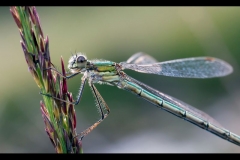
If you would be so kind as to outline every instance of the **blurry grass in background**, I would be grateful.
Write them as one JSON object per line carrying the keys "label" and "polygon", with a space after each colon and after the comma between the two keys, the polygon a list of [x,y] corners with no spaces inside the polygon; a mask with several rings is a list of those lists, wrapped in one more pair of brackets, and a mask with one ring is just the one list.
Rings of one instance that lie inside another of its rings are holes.
{"label": "blurry grass in background", "polygon": [[[85,53],[89,59],[104,59],[118,62],[124,61],[134,53],[142,51],[151,55],[160,61],[199,56],[215,56],[228,62],[234,67],[234,73],[227,77],[210,79],[185,79],[143,74],[127,71],[129,75],[161,91],[204,111],[216,119],[231,131],[239,135],[240,129],[238,123],[240,119],[240,104],[239,97],[240,89],[239,85],[240,75],[239,67],[240,63],[240,7],[37,7],[44,33],[49,37],[51,58],[53,63],[60,68],[59,60],[62,55],[66,64],[68,59],[75,51]],[[83,140],[84,153],[101,152],[183,152],[240,152],[239,147],[195,126],[161,110],[125,91],[110,86],[96,85],[111,110],[111,115]],[[0,25],[1,83],[0,112],[0,153],[31,152],[55,152],[44,130],[44,124],[42,120],[39,102],[42,98],[36,85],[28,71],[20,44],[20,37],[14,21],[9,11],[9,7],[0,7]],[[75,107],[76,111],[79,133],[99,118],[90,89],[86,87],[84,91],[81,103]],[[70,90],[75,97],[78,91],[81,75],[67,81]]]}

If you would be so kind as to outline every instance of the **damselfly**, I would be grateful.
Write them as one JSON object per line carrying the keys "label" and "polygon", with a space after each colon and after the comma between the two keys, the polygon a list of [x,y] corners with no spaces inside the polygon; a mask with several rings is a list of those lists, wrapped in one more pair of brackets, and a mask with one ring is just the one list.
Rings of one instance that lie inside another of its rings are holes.
{"label": "damselfly", "polygon": [[[240,146],[240,136],[237,135],[229,131],[223,127],[213,118],[207,114],[181,101],[163,93],[127,75],[123,70],[128,69],[144,73],[153,74],[176,77],[191,78],[209,78],[226,76],[233,71],[232,66],[222,60],[211,57],[199,57],[180,59],[162,62],[157,62],[152,56],[142,53],[137,53],[133,55],[125,62],[118,63],[105,60],[87,60],[86,56],[80,53],[72,56],[69,60],[68,65],[70,75],[64,76],[54,68],[47,68],[53,70],[65,78],[69,79],[79,74],[82,74],[80,89],[76,101],[72,104],[77,105],[80,101],[86,81],[87,81],[92,91],[97,103],[97,107],[101,116],[100,120],[96,122],[91,126],[79,134],[81,139],[89,133],[101,123],[109,114],[110,110],[106,103],[94,85],[95,83],[111,85],[128,91],[148,101],[154,105],[176,116],[185,120],[222,138]],[[42,93],[41,94],[69,103],[71,103],[48,94]]]}

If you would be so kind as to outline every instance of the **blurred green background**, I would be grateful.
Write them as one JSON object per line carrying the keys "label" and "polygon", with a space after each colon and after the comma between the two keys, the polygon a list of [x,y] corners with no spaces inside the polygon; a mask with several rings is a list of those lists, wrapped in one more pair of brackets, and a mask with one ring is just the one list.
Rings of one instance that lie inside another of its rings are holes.
{"label": "blurred green background", "polygon": [[[131,76],[165,93],[183,101],[204,111],[216,119],[224,126],[234,133],[240,135],[240,94],[240,66],[240,7],[37,7],[44,35],[49,35],[51,61],[60,68],[60,57],[62,56],[66,64],[72,52],[84,52],[89,59],[101,58],[118,62],[125,61],[133,54],[140,51],[150,54],[159,61],[163,61],[182,58],[201,56],[214,56],[229,62],[234,68],[234,73],[224,78],[204,79],[192,79],[176,78],[136,73],[132,71],[125,71]],[[83,153],[163,153],[180,153],[204,152],[211,153],[240,152],[239,147],[210,133],[174,116],[123,90],[110,86],[95,84],[112,111],[109,116],[99,126],[83,139]],[[39,103],[42,98],[39,94],[39,90],[28,70],[19,41],[20,37],[18,29],[9,11],[9,7],[0,7],[0,48],[1,92],[0,101],[0,153],[56,153],[45,131]],[[75,107],[77,115],[77,130],[80,132],[98,120],[99,116],[90,89],[86,85],[81,103]],[[68,81],[69,89],[75,97],[78,93],[81,75]]]}

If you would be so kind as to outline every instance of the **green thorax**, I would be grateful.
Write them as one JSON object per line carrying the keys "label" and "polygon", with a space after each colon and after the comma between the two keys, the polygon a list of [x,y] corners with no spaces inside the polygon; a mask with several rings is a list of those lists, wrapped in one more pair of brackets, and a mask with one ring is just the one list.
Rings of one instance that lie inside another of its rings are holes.
{"label": "green thorax", "polygon": [[89,70],[94,70],[98,72],[111,72],[116,71],[115,64],[117,63],[110,61],[104,61],[98,60],[100,61],[92,61],[87,63],[87,68],[91,69]]}

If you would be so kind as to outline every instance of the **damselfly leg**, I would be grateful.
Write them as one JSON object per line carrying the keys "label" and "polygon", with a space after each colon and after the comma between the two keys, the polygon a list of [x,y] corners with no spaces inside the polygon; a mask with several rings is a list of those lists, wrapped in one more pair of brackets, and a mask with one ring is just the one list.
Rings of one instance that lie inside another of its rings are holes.
{"label": "damselfly leg", "polygon": [[[93,93],[94,97],[95,98],[98,111],[100,114],[101,118],[96,122],[92,125],[76,136],[73,138],[79,137],[80,135],[80,140],[81,140],[95,128],[109,115],[110,111],[110,110],[106,103],[94,85],[90,82],[89,81],[89,85]],[[78,105],[81,99],[85,84],[86,84],[87,77],[86,74],[84,74],[81,80],[81,83],[78,95],[77,96],[77,100],[74,102],[65,101],[65,100],[55,97],[49,94],[47,94],[40,92],[40,94],[47,96],[60,101],[75,105]],[[64,76],[64,75],[54,68],[50,67],[51,68],[47,68],[46,70],[50,69],[54,71],[58,74],[64,78],[69,79],[75,76],[81,72],[79,72],[75,73],[68,76]],[[105,112],[104,110],[106,110],[106,114]]]}

